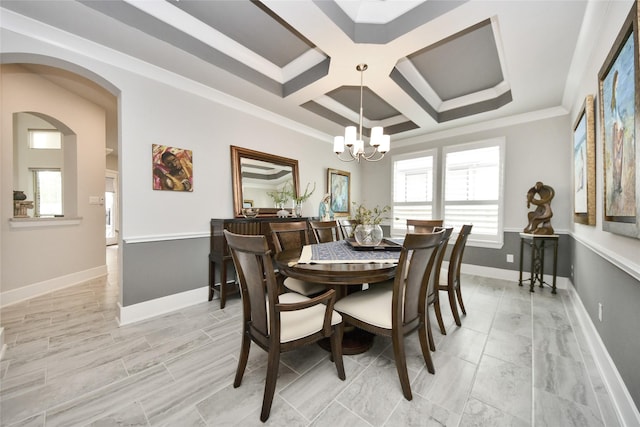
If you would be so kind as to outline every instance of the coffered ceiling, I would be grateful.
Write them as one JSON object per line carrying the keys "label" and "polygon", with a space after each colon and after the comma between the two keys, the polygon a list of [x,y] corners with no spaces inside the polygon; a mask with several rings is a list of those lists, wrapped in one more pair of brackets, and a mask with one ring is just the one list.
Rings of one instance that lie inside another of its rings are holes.
{"label": "coffered ceiling", "polygon": [[[325,142],[343,131],[343,126],[358,123],[361,77],[365,87],[363,94],[364,134],[374,125],[380,125],[396,140],[459,126],[562,106],[562,100],[587,5],[587,1],[493,0],[489,1],[395,0],[271,0],[256,1],[232,0],[157,0],[3,1],[1,7],[43,22],[163,68],[243,100],[310,129]],[[362,76],[355,68],[360,62],[369,66]]]}

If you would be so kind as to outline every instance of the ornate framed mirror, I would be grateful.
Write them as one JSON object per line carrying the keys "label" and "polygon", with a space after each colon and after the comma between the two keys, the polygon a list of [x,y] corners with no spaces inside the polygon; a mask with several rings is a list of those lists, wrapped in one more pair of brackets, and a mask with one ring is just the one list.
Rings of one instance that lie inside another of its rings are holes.
{"label": "ornate framed mirror", "polygon": [[281,191],[286,186],[292,186],[293,190],[297,195],[299,184],[299,173],[297,160],[235,146],[231,146],[231,159],[234,205],[234,217],[242,217],[242,209],[246,207],[259,208],[259,216],[275,216],[279,208],[268,193]]}

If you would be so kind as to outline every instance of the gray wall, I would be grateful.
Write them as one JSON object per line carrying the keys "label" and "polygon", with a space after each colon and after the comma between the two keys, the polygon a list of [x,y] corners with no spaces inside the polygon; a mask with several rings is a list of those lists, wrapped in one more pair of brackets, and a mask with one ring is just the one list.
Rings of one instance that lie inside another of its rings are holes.
{"label": "gray wall", "polygon": [[122,293],[123,307],[203,287],[208,285],[208,267],[209,237],[137,243],[122,243],[122,272],[131,286],[123,286]]}
{"label": "gray wall", "polygon": [[[519,232],[504,232],[504,244],[502,248],[498,249],[494,249],[478,247],[467,245],[464,252],[463,263],[473,265],[498,269],[519,271],[520,241],[520,237]],[[573,240],[569,235],[563,234],[559,234],[557,266],[557,277],[571,278],[571,267],[573,259]],[[553,269],[553,253],[552,246],[548,245],[545,251],[545,256],[544,273],[551,276]],[[530,249],[525,245],[524,247],[523,272],[530,272]],[[444,259],[448,261],[455,241],[451,239],[447,252]],[[514,255],[514,262],[509,264],[506,260],[508,254]],[[386,236],[389,235],[389,226],[382,226]]]}
{"label": "gray wall", "polygon": [[[504,232],[504,244],[502,248],[498,249],[493,249],[468,246],[465,250],[463,262],[469,264],[489,267],[508,270],[519,270],[520,243],[520,237],[518,232]],[[557,273],[557,277],[570,277],[571,257],[572,252],[571,237],[565,234],[560,234],[558,246]],[[553,246],[548,243],[545,250],[545,274],[552,274]],[[525,244],[523,255],[523,271],[530,272],[530,249]],[[506,262],[506,258],[507,254],[514,254],[514,262],[510,263]]]}
{"label": "gray wall", "polygon": [[[636,405],[640,406],[640,282],[576,240],[572,240],[573,251],[574,277],[573,283],[579,293],[580,298],[627,387]],[[601,323],[598,319],[598,302],[603,304],[603,319]]]}

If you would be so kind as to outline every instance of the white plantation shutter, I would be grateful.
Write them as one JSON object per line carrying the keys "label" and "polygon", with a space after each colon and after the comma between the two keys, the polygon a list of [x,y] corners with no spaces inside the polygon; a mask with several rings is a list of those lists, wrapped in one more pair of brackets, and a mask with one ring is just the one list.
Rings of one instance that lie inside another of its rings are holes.
{"label": "white plantation shutter", "polygon": [[393,165],[392,224],[392,235],[404,234],[406,230],[406,222],[407,218],[418,219],[432,219],[434,187],[434,167],[436,151],[431,149],[430,151],[393,157]]}
{"label": "white plantation shutter", "polygon": [[50,217],[56,215],[62,215],[63,210],[62,203],[62,176],[60,170],[44,169],[32,169],[34,184],[34,207],[36,217]]}
{"label": "white plantation shutter", "polygon": [[453,226],[456,230],[465,224],[473,224],[473,230],[468,240],[502,244],[502,200],[503,188],[502,175],[504,152],[504,140],[500,139],[486,141],[459,146],[445,147],[444,152],[444,218],[446,226]]}
{"label": "white plantation shutter", "polygon": [[503,179],[505,138],[494,139],[442,148],[442,155],[438,157],[438,149],[393,156],[392,215],[391,234],[397,236],[406,234],[406,219],[443,219],[446,227],[454,227],[454,234],[465,224],[472,224],[473,228],[468,240],[472,245],[490,247],[501,247],[503,240]]}

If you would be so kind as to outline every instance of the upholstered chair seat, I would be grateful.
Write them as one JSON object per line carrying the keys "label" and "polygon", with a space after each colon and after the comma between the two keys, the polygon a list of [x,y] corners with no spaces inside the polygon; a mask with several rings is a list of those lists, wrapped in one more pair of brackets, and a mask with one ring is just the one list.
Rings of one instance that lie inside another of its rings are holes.
{"label": "upholstered chair seat", "polygon": [[309,282],[301,280],[294,278],[288,277],[285,278],[283,283],[286,288],[292,291],[306,296],[315,295],[323,292],[327,289],[325,285],[319,283]]}
{"label": "upholstered chair seat", "polygon": [[[316,305],[311,307],[299,310],[280,313],[281,319],[280,342],[283,343],[293,341],[316,333],[322,330],[326,308],[322,305]],[[288,292],[278,296],[280,304],[290,304],[310,300],[310,298],[294,292]],[[340,314],[334,311],[331,316],[331,325],[334,326],[342,323],[342,318]]]}

